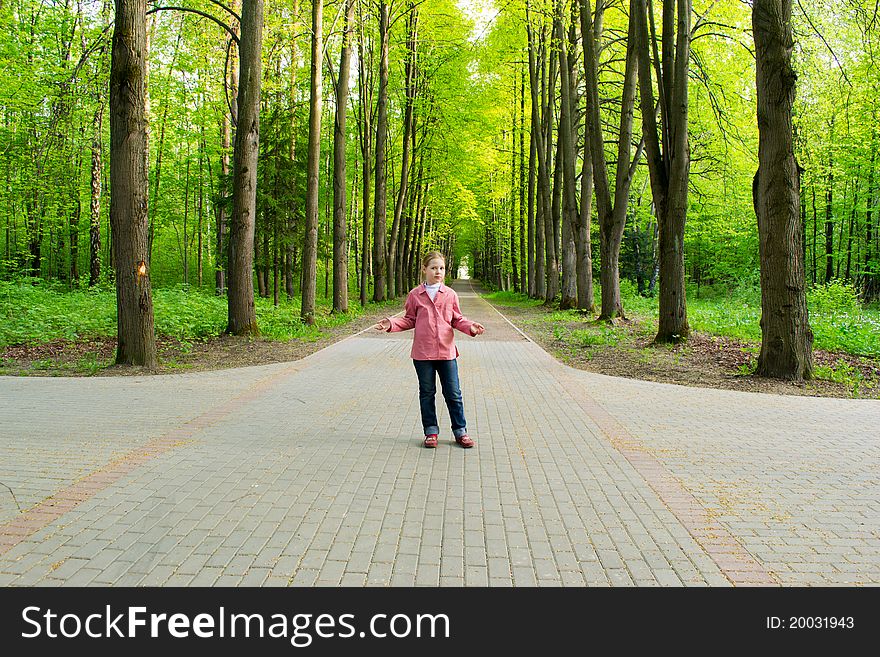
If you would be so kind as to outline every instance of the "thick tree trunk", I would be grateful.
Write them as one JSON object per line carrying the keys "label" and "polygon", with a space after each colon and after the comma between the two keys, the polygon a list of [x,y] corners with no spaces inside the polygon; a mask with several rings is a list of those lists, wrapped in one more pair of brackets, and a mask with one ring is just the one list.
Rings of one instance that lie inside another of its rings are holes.
{"label": "thick tree trunk", "polygon": [[762,343],[756,375],[793,380],[812,378],[812,332],[808,320],[804,268],[800,247],[799,194],[800,174],[794,154],[791,112],[794,100],[796,75],[791,66],[791,53],[794,46],[791,29],[791,0],[754,0],[752,19],[756,56],[757,108],[759,132],[759,166],[753,183],[753,199],[758,223],[762,297]]}
{"label": "thick tree trunk", "polygon": [[263,15],[263,0],[244,0],[242,4],[239,88],[237,108],[238,120],[235,135],[233,179],[233,209],[230,222],[228,280],[228,332],[235,335],[258,335],[253,292],[254,239],[256,212],[256,188],[259,141],[260,76]]}
{"label": "thick tree trunk", "polygon": [[110,211],[117,297],[117,363],[155,368],[157,364],[147,238],[148,221],[147,206],[148,196],[145,100],[146,44],[146,0],[117,0],[112,48],[110,92],[111,163],[110,170],[111,202]]}
{"label": "thick tree trunk", "polygon": [[386,243],[387,231],[387,190],[386,165],[388,110],[389,40],[390,19],[388,3],[382,1],[379,8],[380,66],[375,148],[375,191],[374,214],[373,249],[374,301],[382,301],[386,300],[387,284],[386,276],[394,275],[387,271]]}
{"label": "thick tree trunk", "polygon": [[334,125],[334,169],[333,192],[334,197],[333,242],[333,311],[343,313],[348,311],[348,257],[346,202],[346,117],[348,102],[354,16],[355,0],[346,0],[346,11],[336,93],[336,117]]}
{"label": "thick tree trunk", "polygon": [[301,317],[306,324],[313,325],[315,321],[315,300],[316,292],[319,197],[319,184],[322,96],[322,70],[323,28],[322,24],[323,0],[313,0],[312,17],[312,36],[310,88],[310,109],[307,171],[306,216],[303,255],[303,262]]}

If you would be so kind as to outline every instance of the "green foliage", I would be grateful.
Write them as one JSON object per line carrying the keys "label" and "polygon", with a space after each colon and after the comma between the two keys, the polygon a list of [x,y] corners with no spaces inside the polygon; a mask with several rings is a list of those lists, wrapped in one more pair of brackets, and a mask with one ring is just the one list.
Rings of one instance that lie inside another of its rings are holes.
{"label": "green foliage", "polygon": [[817,379],[830,381],[843,384],[849,387],[854,398],[859,397],[859,392],[861,388],[875,388],[878,382],[876,377],[867,378],[859,369],[846,362],[841,360],[831,365],[818,365],[814,367],[814,377]]}
{"label": "green foliage", "polygon": [[[115,291],[106,288],[69,291],[59,284],[22,279],[13,281],[0,281],[0,347],[15,344],[48,342],[56,339],[71,340],[102,336],[111,337],[116,335]],[[224,332],[227,324],[227,300],[207,292],[178,286],[174,288],[158,288],[153,293],[156,334],[186,343],[219,335]],[[275,340],[305,339],[312,340],[321,337],[321,329],[345,324],[364,312],[356,303],[351,304],[349,313],[333,314],[328,300],[319,300],[316,326],[310,328],[299,320],[300,299],[284,300],[276,308],[270,299],[257,298],[256,303],[257,320],[262,335]],[[380,304],[396,311],[400,305],[399,299]]]}
{"label": "green foliage", "polygon": [[858,293],[852,284],[837,280],[834,280],[826,284],[817,284],[810,289],[807,296],[810,311],[830,314],[845,313],[857,314],[861,311]]}
{"label": "green foliage", "polygon": [[613,326],[603,324],[599,325],[590,326],[584,329],[575,329],[571,331],[570,335],[575,344],[582,347],[587,347],[603,345],[607,345],[616,346],[620,340],[619,332],[615,330]]}
{"label": "green foliage", "polygon": [[227,304],[225,298],[179,286],[174,288],[156,289],[153,295],[155,328],[156,334],[175,338],[183,341],[204,338],[218,335],[225,329],[227,321]]}
{"label": "green foliage", "polygon": [[709,296],[704,295],[699,299],[688,290],[688,318],[691,329],[708,334],[731,337],[746,341],[761,342],[760,317],[760,291],[744,286],[736,288],[728,294]]}
{"label": "green foliage", "polygon": [[536,299],[530,299],[527,295],[510,291],[496,291],[489,294],[481,295],[495,305],[513,307],[528,307],[540,305],[543,301]]}
{"label": "green foliage", "polygon": [[44,342],[59,339],[72,340],[82,337],[104,335],[115,335],[116,312],[115,307],[115,291],[103,289],[67,292],[60,284],[31,279],[20,279],[11,281],[0,281],[0,346],[23,343]]}

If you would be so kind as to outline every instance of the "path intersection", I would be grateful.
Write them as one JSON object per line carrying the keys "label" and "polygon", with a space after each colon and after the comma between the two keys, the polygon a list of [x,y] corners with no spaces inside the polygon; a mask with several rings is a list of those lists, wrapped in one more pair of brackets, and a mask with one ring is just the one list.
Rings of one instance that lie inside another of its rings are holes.
{"label": "path intersection", "polygon": [[570,369],[546,354],[462,281],[456,284],[464,314],[488,328],[478,339],[457,334],[465,409],[476,448],[465,451],[453,443],[445,407],[440,411],[441,443],[435,451],[422,448],[415,372],[409,359],[410,333],[363,332],[295,362],[211,372],[144,377],[0,378],[0,586],[185,586],[581,586],[880,585],[880,401],[777,396],[626,380]]}

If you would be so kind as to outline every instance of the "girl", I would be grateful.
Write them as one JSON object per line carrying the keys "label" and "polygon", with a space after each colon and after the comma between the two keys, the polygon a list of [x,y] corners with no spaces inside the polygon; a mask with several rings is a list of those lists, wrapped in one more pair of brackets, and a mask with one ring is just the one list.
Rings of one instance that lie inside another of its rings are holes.
{"label": "girl", "polygon": [[456,292],[442,284],[445,276],[445,257],[437,251],[427,254],[422,261],[422,274],[425,282],[410,291],[406,299],[404,316],[400,318],[385,318],[373,327],[378,330],[393,332],[415,329],[411,355],[419,381],[419,393],[421,416],[425,435],[424,447],[436,448],[439,430],[435,405],[436,375],[439,375],[443,393],[449,412],[455,441],[464,448],[474,447],[474,441],[468,436],[458,375],[457,360],[459,353],[454,344],[453,328],[473,336],[481,335],[485,330],[483,326],[462,316]]}

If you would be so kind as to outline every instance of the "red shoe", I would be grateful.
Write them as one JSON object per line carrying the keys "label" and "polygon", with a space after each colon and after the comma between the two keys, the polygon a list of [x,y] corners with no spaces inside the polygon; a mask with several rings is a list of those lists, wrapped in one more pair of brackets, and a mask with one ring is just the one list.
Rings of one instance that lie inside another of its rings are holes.
{"label": "red shoe", "polygon": [[438,443],[438,434],[430,434],[425,436],[424,443],[424,447],[429,448],[436,448]]}
{"label": "red shoe", "polygon": [[466,434],[459,437],[456,437],[455,440],[457,444],[464,448],[472,448],[476,443]]}

